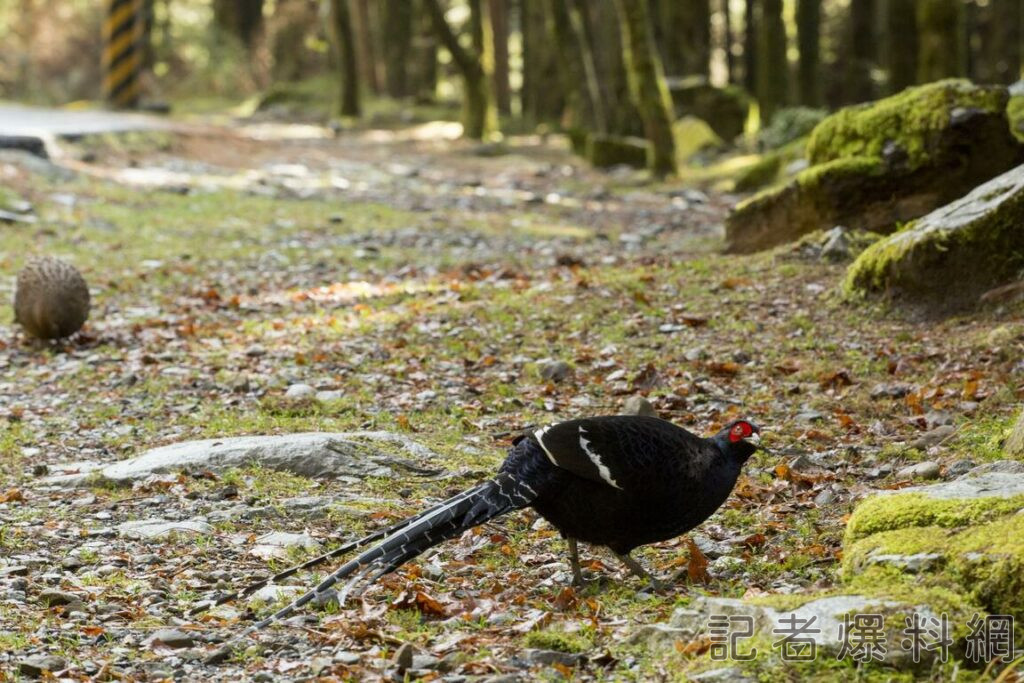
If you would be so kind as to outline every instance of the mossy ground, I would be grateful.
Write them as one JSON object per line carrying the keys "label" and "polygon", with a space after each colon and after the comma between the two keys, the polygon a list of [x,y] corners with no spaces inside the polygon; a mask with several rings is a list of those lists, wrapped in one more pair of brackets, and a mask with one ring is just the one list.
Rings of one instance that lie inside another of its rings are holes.
{"label": "mossy ground", "polygon": [[[844,518],[880,455],[896,466],[909,460],[896,445],[915,439],[924,410],[955,410],[965,443],[953,439],[937,457],[960,458],[992,434],[965,425],[1001,430],[1016,409],[1020,335],[988,340],[1019,308],[927,325],[893,318],[882,308],[851,308],[833,295],[843,269],[781,253],[744,257],[718,255],[713,226],[725,211],[719,196],[686,213],[672,207],[681,185],[651,184],[631,176],[620,182],[577,168],[561,149],[512,141],[504,158],[478,158],[467,146],[397,141],[362,145],[346,140],[220,148],[217,155],[256,168],[297,159],[314,168],[344,159],[350,188],[304,194],[288,185],[242,187],[150,188],[108,182],[104,167],[69,182],[41,179],[13,166],[3,182],[35,204],[38,225],[0,232],[0,267],[11,276],[31,251],[50,251],[75,261],[94,289],[95,307],[85,336],[56,345],[33,344],[8,325],[0,341],[5,429],[0,436],[0,495],[17,488],[25,497],[0,504],[0,556],[45,552],[53,565],[74,551],[90,571],[111,562],[108,545],[129,556],[158,553],[169,578],[133,574],[129,562],[95,587],[95,600],[127,607],[103,627],[119,636],[99,643],[85,628],[31,602],[0,606],[0,643],[51,650],[75,662],[101,661],[130,674],[159,659],[140,639],[213,589],[205,575],[228,566],[232,584],[269,565],[245,554],[249,539],[267,531],[307,529],[331,547],[334,532],[352,536],[466,486],[494,469],[517,428],[572,416],[616,412],[628,394],[646,393],[664,416],[703,434],[739,413],[757,418],[772,449],[752,460],[735,496],[703,529],[744,563],[737,573],[651,596],[599,550],[583,549],[586,572],[608,580],[568,592],[553,564],[562,557],[563,543],[529,513],[514,515],[440,550],[443,578],[427,579],[419,562],[386,579],[368,598],[384,640],[361,640],[345,629],[367,617],[348,609],[323,615],[326,638],[337,645],[386,657],[402,639],[429,649],[458,629],[473,636],[460,647],[467,672],[491,671],[538,632],[574,633],[573,646],[612,653],[607,669],[591,665],[580,676],[642,680],[696,666],[694,655],[647,656],[622,644],[635,625],[660,620],[697,592],[734,597],[792,586],[805,593],[836,585]],[[114,461],[172,441],[241,434],[385,428],[408,433],[437,452],[451,479],[375,479],[353,484],[308,481],[259,469],[153,484],[153,490],[47,491],[39,487],[34,466],[76,460]],[[114,539],[94,547],[83,540],[120,521],[163,514],[204,515],[248,500],[279,512],[221,522],[208,537],[171,537],[144,546]],[[221,674],[238,679],[287,661],[310,662],[272,646],[237,660]],[[662,574],[687,564],[690,551],[679,540],[642,549],[639,558]],[[415,585],[443,599],[453,622],[391,604]],[[347,497],[312,518],[289,514],[280,501],[307,495]],[[284,402],[285,387],[300,380],[340,394],[331,402]],[[832,465],[803,480],[777,469],[799,455],[822,455]],[[169,150],[132,151],[141,167],[198,149],[196,141],[173,140]],[[870,398],[873,385],[896,380],[914,384],[917,401]],[[547,383],[536,371],[544,358],[565,359],[576,371],[562,383]],[[418,169],[381,179],[376,170],[388,162]],[[166,593],[153,613],[126,610],[130,604],[152,607],[154,584]],[[203,630],[238,630],[230,618],[200,625]],[[836,501],[819,508],[813,498],[832,485]],[[636,246],[636,235],[652,224],[663,227]],[[127,661],[113,649],[135,637]],[[959,411],[965,394],[979,403],[970,413]],[[808,409],[823,416],[810,424],[797,416]],[[767,678],[779,670],[764,661],[756,665]],[[529,624],[533,613],[551,614],[543,625]],[[60,582],[75,590],[76,575],[68,573]]]}

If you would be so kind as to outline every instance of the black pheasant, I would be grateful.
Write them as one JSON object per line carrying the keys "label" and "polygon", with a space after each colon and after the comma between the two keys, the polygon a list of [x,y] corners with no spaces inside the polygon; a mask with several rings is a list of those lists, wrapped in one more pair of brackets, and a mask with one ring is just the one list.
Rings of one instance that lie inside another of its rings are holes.
{"label": "black pheasant", "polygon": [[[669,422],[646,416],[607,416],[566,421],[537,430],[516,440],[496,476],[415,516],[289,570],[211,604],[216,605],[373,542],[380,541],[344,564],[316,587],[276,613],[247,629],[242,637],[292,613],[341,580],[350,579],[338,598],[343,603],[351,590],[364,579],[370,583],[436,545],[511,510],[532,507],[568,540],[574,582],[582,582],[577,549],[577,541],[608,547],[634,574],[655,581],[629,553],[638,546],[674,538],[703,522],[727,499],[745,462],[759,447],[760,429],[748,420],[735,420],[711,438],[701,438]],[[223,647],[216,659],[225,655]]]}

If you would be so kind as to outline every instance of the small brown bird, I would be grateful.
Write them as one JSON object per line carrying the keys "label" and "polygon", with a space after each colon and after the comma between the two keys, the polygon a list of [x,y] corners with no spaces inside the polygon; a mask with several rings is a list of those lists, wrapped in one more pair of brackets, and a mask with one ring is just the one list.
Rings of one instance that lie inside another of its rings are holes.
{"label": "small brown bird", "polygon": [[18,274],[14,299],[15,321],[22,325],[28,335],[41,339],[54,339],[70,336],[80,329],[88,317],[90,306],[90,296],[87,284],[77,269],[69,263],[53,257],[44,256],[31,259]]}

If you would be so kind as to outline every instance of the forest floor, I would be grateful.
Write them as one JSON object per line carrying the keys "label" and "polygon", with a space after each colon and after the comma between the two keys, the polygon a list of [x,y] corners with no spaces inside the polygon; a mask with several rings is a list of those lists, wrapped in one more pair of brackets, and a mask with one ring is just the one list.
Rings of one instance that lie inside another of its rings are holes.
{"label": "forest floor", "polygon": [[[627,638],[639,625],[661,621],[698,594],[739,597],[823,589],[835,583],[846,514],[869,491],[906,485],[893,472],[928,459],[947,473],[1000,457],[999,444],[1022,397],[1022,309],[997,308],[943,321],[916,321],[880,306],[844,303],[836,293],[846,265],[822,262],[812,247],[790,247],[751,256],[721,255],[721,222],[736,198],[677,183],[651,183],[643,173],[590,171],[555,139],[514,138],[501,148],[458,141],[447,124],[334,135],[322,128],[256,123],[229,130],[209,127],[81,140],[73,150],[70,172],[0,157],[0,192],[29,202],[31,222],[0,223],[0,268],[4,274],[0,337],[0,679],[15,679],[26,656],[60,656],[71,680],[283,680],[390,677],[394,651],[405,641],[442,660],[427,677],[522,675],[584,679],[676,679],[701,666],[699,644],[653,655]],[[197,601],[303,557],[300,550],[270,561],[247,553],[258,536],[273,531],[303,533],[325,548],[461,490],[494,470],[517,430],[555,420],[620,411],[628,396],[646,395],[661,415],[704,435],[738,415],[760,423],[770,450],[754,457],[728,503],[692,536],[713,560],[706,566],[686,537],[640,550],[638,557],[661,574],[688,567],[692,578],[655,594],[597,549],[584,549],[587,573],[608,578],[582,589],[569,588],[564,543],[530,511],[499,519],[388,577],[359,601],[275,627],[216,669],[202,665],[202,656],[248,623],[244,603],[193,620],[184,615]],[[109,463],[169,443],[208,437],[367,429],[401,432],[436,452],[447,477],[394,476],[342,482],[251,469],[153,478],[130,487],[60,487],[45,480],[73,462]],[[95,296],[85,333],[55,345],[29,342],[10,321],[13,275],[31,252],[60,255],[81,268]],[[138,540],[116,531],[124,521],[156,519],[211,521],[212,532]],[[532,663],[518,658],[526,647],[583,652],[587,659]],[[287,387],[302,383],[330,393],[325,400],[284,398]],[[152,640],[153,633],[173,626],[185,635],[173,644]],[[311,514],[295,501],[313,496],[333,502]],[[939,443],[920,438],[949,423],[956,431]],[[55,608],[44,590],[75,594]],[[857,677],[853,663],[830,676]]]}

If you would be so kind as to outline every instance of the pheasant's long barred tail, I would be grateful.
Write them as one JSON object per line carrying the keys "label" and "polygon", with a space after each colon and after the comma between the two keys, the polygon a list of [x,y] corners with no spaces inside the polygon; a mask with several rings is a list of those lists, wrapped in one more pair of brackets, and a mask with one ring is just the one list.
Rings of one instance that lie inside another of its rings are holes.
{"label": "pheasant's long barred tail", "polygon": [[413,517],[407,518],[391,526],[374,532],[364,537],[348,542],[337,548],[286,569],[265,579],[253,583],[243,588],[200,604],[190,610],[186,615],[194,616],[226,603],[242,599],[269,585],[277,583],[302,571],[313,568],[395,533],[418,521],[424,517],[453,502],[477,492],[482,485],[466,491],[433,507],[427,509]]}
{"label": "pheasant's long barred tail", "polygon": [[277,621],[286,618],[302,607],[328,591],[341,580],[353,577],[339,594],[338,603],[343,604],[356,585],[373,571],[367,585],[433,546],[508,512],[528,506],[537,496],[528,483],[519,481],[507,473],[501,473],[495,479],[468,490],[392,528],[381,542],[342,565],[315,587],[272,615],[254,624],[207,659],[209,663],[220,661],[230,653],[233,644]]}

